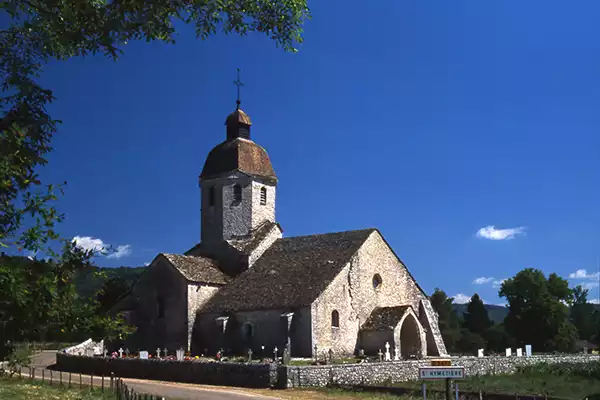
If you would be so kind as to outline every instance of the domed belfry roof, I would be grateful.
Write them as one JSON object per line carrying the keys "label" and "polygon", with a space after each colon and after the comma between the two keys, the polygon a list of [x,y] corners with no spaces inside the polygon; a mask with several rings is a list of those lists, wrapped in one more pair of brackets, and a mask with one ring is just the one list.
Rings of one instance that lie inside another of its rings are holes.
{"label": "domed belfry roof", "polygon": [[229,125],[239,123],[251,126],[252,124],[250,117],[242,110],[238,108],[228,116],[226,120],[225,125]]}
{"label": "domed belfry roof", "polygon": [[226,121],[227,129],[227,140],[218,145],[210,151],[204,165],[200,178],[207,179],[238,171],[254,177],[259,177],[276,184],[277,179],[269,157],[265,149],[251,140],[249,132],[251,124],[250,118],[245,112],[238,108],[228,116]]}

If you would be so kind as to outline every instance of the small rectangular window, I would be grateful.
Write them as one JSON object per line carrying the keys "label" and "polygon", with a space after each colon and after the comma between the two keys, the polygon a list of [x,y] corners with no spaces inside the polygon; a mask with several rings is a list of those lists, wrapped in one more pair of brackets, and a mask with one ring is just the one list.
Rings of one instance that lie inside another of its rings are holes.
{"label": "small rectangular window", "polygon": [[242,199],[242,189],[240,185],[239,184],[235,184],[233,188],[234,201],[236,202],[240,202]]}
{"label": "small rectangular window", "polygon": [[265,187],[262,187],[260,191],[260,204],[262,205],[266,205],[267,201],[267,191]]}

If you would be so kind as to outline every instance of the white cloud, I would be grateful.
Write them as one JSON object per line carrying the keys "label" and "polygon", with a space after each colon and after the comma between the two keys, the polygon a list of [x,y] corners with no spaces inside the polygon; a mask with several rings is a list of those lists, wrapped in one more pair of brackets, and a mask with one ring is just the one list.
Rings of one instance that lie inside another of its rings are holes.
{"label": "white cloud", "polygon": [[145,262],[144,265],[146,267],[150,265],[150,262]]}
{"label": "white cloud", "polygon": [[475,284],[479,285],[488,283],[494,280],[494,278],[492,277],[478,277],[480,278],[476,278],[473,282],[473,284]]}
{"label": "white cloud", "polygon": [[598,279],[600,273],[588,273],[586,269],[580,269],[575,272],[570,274],[569,273],[569,278],[572,279]]}
{"label": "white cloud", "polygon": [[505,279],[497,279],[499,280],[495,280],[492,282],[492,286],[495,288],[500,288],[501,284],[507,280]]}
{"label": "white cloud", "polygon": [[583,283],[582,286],[583,289],[587,289],[589,291],[593,289],[598,287],[600,285],[596,282],[585,282],[587,283]]}
{"label": "white cloud", "polygon": [[129,255],[132,253],[132,249],[131,245],[119,245],[115,248],[106,243],[101,239],[88,236],[84,237],[80,236],[75,236],[72,240],[78,248],[88,251],[92,251],[96,255],[102,255],[112,259],[119,259]]}
{"label": "white cloud", "polygon": [[496,229],[494,225],[490,225],[479,229],[476,234],[477,237],[483,238],[491,240],[504,240],[513,239],[516,235],[523,234],[525,229],[524,227],[520,227],[503,229]]}
{"label": "white cloud", "polygon": [[78,248],[87,251],[92,251],[95,253],[102,253],[106,251],[107,247],[105,243],[100,239],[91,237],[87,237],[75,236],[72,240]]}
{"label": "white cloud", "polygon": [[458,295],[453,296],[453,302],[456,304],[465,304],[470,302],[471,297],[461,293],[457,294]]}
{"label": "white cloud", "polygon": [[131,245],[119,245],[115,250],[106,256],[108,258],[120,259],[121,258],[130,255],[132,251],[131,249]]}
{"label": "white cloud", "polygon": [[590,303],[595,304],[600,304],[600,300],[598,299],[591,299],[587,301]]}

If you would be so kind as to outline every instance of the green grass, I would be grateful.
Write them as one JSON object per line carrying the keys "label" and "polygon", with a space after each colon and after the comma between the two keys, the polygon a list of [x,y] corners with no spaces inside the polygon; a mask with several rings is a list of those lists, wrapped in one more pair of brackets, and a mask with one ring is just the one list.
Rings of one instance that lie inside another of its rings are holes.
{"label": "green grass", "polygon": [[32,399],[39,400],[115,400],[117,397],[106,392],[103,393],[98,390],[91,391],[88,389],[72,389],[60,388],[39,382],[30,382],[13,378],[0,378],[0,399],[23,400],[28,400]]}
{"label": "green grass", "polygon": [[[591,377],[571,376],[533,375],[517,374],[515,375],[504,375],[473,377],[465,380],[457,381],[459,385],[459,391],[498,393],[499,394],[544,395],[553,397],[557,397],[579,399],[587,397],[600,392],[600,380]],[[427,389],[444,390],[444,381],[427,381]],[[407,387],[416,390],[420,389],[422,382],[408,382],[394,386]]]}

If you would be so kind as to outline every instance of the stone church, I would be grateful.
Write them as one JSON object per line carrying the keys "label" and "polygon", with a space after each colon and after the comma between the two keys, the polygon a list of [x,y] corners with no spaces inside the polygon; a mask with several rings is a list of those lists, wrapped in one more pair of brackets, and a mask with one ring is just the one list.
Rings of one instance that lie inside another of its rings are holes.
{"label": "stone church", "polygon": [[199,178],[201,218],[201,241],[183,254],[159,254],[117,307],[138,330],[124,344],[132,349],[183,348],[195,354],[214,354],[221,348],[240,354],[251,348],[255,353],[263,346],[271,355],[273,347],[288,348],[292,357],[312,357],[315,351],[346,355],[358,353],[361,348],[367,354],[376,354],[389,342],[392,348],[398,348],[402,358],[447,355],[439,329],[437,316],[427,296],[377,229],[367,229],[284,238],[282,228],[276,221],[276,193],[278,180],[266,150],[251,139],[251,118],[238,108],[226,118],[226,139],[209,152]]}

